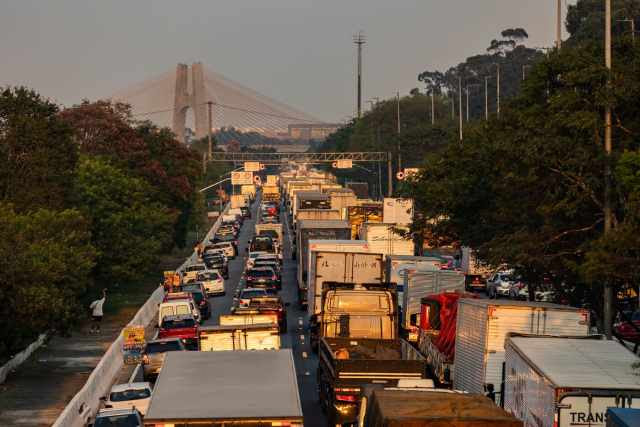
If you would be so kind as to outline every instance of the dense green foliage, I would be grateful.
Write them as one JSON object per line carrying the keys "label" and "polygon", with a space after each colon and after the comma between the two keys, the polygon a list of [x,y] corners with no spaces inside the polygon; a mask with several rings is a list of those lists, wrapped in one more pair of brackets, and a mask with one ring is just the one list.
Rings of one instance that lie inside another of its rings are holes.
{"label": "dense green foliage", "polygon": [[[402,184],[397,194],[415,198],[417,210],[413,230],[432,245],[469,246],[477,250],[480,258],[496,268],[504,263],[514,267],[533,288],[544,282],[555,284],[565,299],[574,304],[590,303],[598,310],[602,309],[601,286],[609,282],[618,289],[639,284],[640,277],[640,103],[639,47],[633,44],[626,23],[616,22],[614,26],[613,70],[611,75],[604,66],[604,45],[600,28],[604,28],[602,1],[582,0],[570,8],[567,24],[571,37],[560,50],[552,50],[546,55],[520,45],[527,34],[519,28],[502,32],[503,39],[492,42],[487,54],[475,56],[445,72],[422,72],[419,77],[441,102],[436,126],[431,126],[426,107],[410,130],[400,129],[401,153],[406,166],[420,165],[421,172],[417,179]],[[485,121],[479,105],[472,107],[472,122],[464,122],[464,141],[459,141],[456,123],[444,117],[440,110],[446,107],[446,99],[437,95],[457,93],[459,74],[475,78],[495,75],[495,62],[501,63],[503,100],[500,118],[495,115],[495,105],[490,100],[490,119]],[[381,148],[396,155],[397,138],[394,99],[381,103],[387,108],[381,120],[375,121],[376,109],[342,128],[328,139],[324,147],[342,151]],[[613,110],[612,198],[614,219],[613,231],[604,236],[605,166],[608,160],[604,150],[604,109],[608,104]],[[617,19],[637,18],[639,1],[618,2],[614,10]],[[401,111],[410,110],[405,103],[409,98],[402,98]],[[425,98],[413,91],[413,99]],[[375,138],[380,127],[384,137]],[[522,65],[527,78],[522,82]]]}
{"label": "dense green foliage", "polygon": [[56,105],[25,88],[5,88],[0,94],[0,161],[4,166],[0,171],[0,255],[3,274],[0,278],[0,298],[3,302],[0,315],[0,356],[12,353],[46,330],[69,331],[86,313],[85,301],[98,295],[97,289],[137,282],[155,268],[161,255],[176,246],[184,245],[187,228],[198,221],[192,216],[202,214],[202,197],[195,191],[202,173],[198,154],[178,142],[170,131],[133,120],[128,106],[107,102],[85,103],[62,111]]}

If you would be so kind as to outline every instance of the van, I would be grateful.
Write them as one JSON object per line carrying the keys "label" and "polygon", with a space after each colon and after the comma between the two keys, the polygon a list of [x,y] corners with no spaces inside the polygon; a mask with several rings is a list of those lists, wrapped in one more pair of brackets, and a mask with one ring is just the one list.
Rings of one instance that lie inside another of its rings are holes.
{"label": "van", "polygon": [[202,320],[200,311],[194,303],[192,299],[173,299],[160,303],[158,311],[158,328],[162,323],[164,317],[172,315],[186,315],[191,314],[197,321],[201,322]]}

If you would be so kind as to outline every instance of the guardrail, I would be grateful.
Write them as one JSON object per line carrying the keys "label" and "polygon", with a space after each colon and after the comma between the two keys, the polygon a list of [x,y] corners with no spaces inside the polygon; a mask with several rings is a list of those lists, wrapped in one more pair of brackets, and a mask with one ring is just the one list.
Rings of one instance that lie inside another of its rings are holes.
{"label": "guardrail", "polygon": [[[98,411],[101,403],[100,398],[108,393],[124,363],[122,349],[123,334],[119,334],[118,338],[112,343],[90,375],[85,384],[66,406],[53,425],[53,427],[78,427],[85,426]],[[159,286],[127,325],[148,325],[153,319],[157,312],[158,305],[164,298],[164,286]],[[217,231],[222,221],[222,215],[229,211],[228,204],[205,236],[205,242]],[[180,271],[196,259],[197,255],[195,251],[177,270]]]}

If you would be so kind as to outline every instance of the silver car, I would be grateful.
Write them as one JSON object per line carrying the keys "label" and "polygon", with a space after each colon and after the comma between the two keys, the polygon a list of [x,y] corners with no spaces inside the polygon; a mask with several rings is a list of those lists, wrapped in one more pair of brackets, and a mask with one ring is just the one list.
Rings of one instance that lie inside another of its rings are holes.
{"label": "silver car", "polygon": [[161,371],[164,361],[166,352],[171,351],[187,351],[184,345],[179,338],[168,338],[164,339],[159,339],[147,342],[143,351],[142,359],[143,371],[143,375],[145,380],[156,377]]}

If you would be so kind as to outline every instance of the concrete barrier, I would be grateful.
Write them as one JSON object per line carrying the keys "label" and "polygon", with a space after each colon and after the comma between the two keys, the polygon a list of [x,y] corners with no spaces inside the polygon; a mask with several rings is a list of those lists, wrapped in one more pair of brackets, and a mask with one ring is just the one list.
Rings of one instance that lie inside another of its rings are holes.
{"label": "concrete barrier", "polygon": [[10,360],[1,367],[0,368],[0,385],[4,382],[9,374],[11,372],[21,365],[24,361],[28,359],[30,355],[44,343],[49,333],[44,333],[39,336],[37,340],[32,343],[25,349],[21,352],[13,356],[11,360]]}
{"label": "concrete barrier", "polygon": [[[79,427],[84,426],[90,421],[100,408],[100,398],[108,393],[124,363],[122,352],[122,334],[119,334],[118,338],[114,341],[98,363],[81,389],[66,406],[52,427]],[[157,312],[158,304],[164,299],[164,291],[163,286],[159,286],[127,325],[148,325],[153,319]],[[211,228],[205,237],[206,242],[216,232],[222,221],[222,214]],[[178,268],[179,272],[195,260],[197,256],[195,252]],[[229,208],[228,204],[222,212],[226,213]]]}

